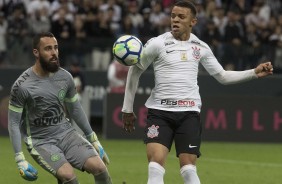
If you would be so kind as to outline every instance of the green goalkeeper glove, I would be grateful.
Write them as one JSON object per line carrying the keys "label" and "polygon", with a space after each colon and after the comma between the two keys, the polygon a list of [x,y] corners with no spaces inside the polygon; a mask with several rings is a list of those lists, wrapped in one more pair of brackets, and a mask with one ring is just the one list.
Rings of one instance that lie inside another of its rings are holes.
{"label": "green goalkeeper glove", "polygon": [[23,152],[19,152],[15,154],[15,160],[18,166],[19,172],[22,178],[26,179],[24,180],[32,181],[36,180],[38,178],[37,173],[38,175],[38,172],[31,164],[26,161],[24,156]]}
{"label": "green goalkeeper glove", "polygon": [[100,157],[103,161],[105,164],[109,164],[110,163],[109,158],[107,155],[107,154],[100,143],[95,132],[92,132],[92,133],[86,136],[87,140],[93,145],[95,149],[98,153]]}

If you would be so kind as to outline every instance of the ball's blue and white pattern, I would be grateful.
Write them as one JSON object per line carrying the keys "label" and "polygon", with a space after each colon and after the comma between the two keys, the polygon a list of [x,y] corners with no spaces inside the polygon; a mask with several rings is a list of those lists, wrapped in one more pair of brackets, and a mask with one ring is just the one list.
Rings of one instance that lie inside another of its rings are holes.
{"label": "ball's blue and white pattern", "polygon": [[143,46],[142,42],[136,37],[131,35],[123,35],[116,40],[113,46],[113,55],[116,60],[120,63],[126,66],[129,66],[137,64],[140,60],[142,56]]}

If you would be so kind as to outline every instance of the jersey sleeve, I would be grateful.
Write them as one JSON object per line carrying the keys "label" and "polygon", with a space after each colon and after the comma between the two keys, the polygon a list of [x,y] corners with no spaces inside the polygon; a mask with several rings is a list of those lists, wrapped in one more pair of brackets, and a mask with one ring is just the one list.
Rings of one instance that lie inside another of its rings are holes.
{"label": "jersey sleeve", "polygon": [[65,102],[73,102],[77,100],[78,100],[77,92],[76,89],[74,81],[72,75],[68,72],[66,70],[67,80],[68,90],[67,90],[65,98]]}
{"label": "jersey sleeve", "polygon": [[220,83],[225,85],[239,83],[257,78],[256,73],[255,75],[254,69],[242,71],[225,71],[223,67],[222,67],[214,55],[212,51],[206,43],[206,45],[207,49],[203,58],[201,61],[202,64],[208,72],[211,75]]}
{"label": "jersey sleeve", "polygon": [[21,136],[20,127],[21,117],[22,113],[19,113],[14,111],[9,108],[8,113],[8,129],[11,142],[15,153],[21,152],[22,148],[21,141]]}
{"label": "jersey sleeve", "polygon": [[11,142],[15,153],[21,152],[22,148],[21,141],[21,134],[20,127],[21,119],[23,111],[23,108],[25,104],[28,93],[24,88],[20,87],[15,83],[12,87],[10,95],[9,107],[8,114],[8,129]]}
{"label": "jersey sleeve", "polygon": [[74,102],[70,103],[66,103],[66,107],[69,113],[69,115],[75,122],[78,126],[84,133],[86,135],[88,135],[92,133],[92,129],[85,113],[79,101],[77,100]]}
{"label": "jersey sleeve", "polygon": [[160,51],[160,46],[159,39],[157,38],[150,38],[152,39],[148,40],[146,44],[144,45],[144,49],[142,53],[142,57],[139,63],[136,64],[140,69],[145,70],[146,70],[155,59],[158,55]]}
{"label": "jersey sleeve", "polygon": [[24,105],[29,94],[28,95],[28,91],[23,88],[24,87],[18,86],[16,83],[12,86],[10,94],[9,109],[16,112],[22,112],[23,110]]}
{"label": "jersey sleeve", "polygon": [[67,72],[68,80],[67,79],[68,85],[68,90],[65,97],[65,105],[67,109],[69,115],[71,119],[73,119],[78,126],[84,133],[86,135],[88,135],[92,133],[92,129],[85,113],[78,99],[78,95],[76,89],[73,78],[69,72]]}
{"label": "jersey sleeve", "polygon": [[204,49],[205,51],[203,56],[200,61],[203,66],[210,75],[214,75],[218,73],[219,73],[224,70],[221,64],[220,64],[210,48],[206,43],[205,45],[205,49]]}

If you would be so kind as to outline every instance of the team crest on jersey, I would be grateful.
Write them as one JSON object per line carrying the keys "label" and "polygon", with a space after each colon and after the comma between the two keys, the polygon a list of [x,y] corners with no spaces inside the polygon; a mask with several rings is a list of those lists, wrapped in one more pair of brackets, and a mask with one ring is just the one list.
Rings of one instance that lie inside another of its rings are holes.
{"label": "team crest on jersey", "polygon": [[148,128],[147,137],[151,138],[158,137],[159,133],[158,128],[160,127],[158,126],[152,125],[152,126]]}
{"label": "team crest on jersey", "polygon": [[199,48],[195,46],[196,47],[192,47],[193,51],[192,55],[195,59],[199,59],[201,57],[200,52],[200,48]]}
{"label": "team crest on jersey", "polygon": [[61,156],[57,154],[53,154],[52,156],[51,154],[51,159],[54,163],[55,162],[61,159]]}
{"label": "team crest on jersey", "polygon": [[66,93],[65,90],[61,89],[58,94],[59,99],[62,101],[65,97]]}

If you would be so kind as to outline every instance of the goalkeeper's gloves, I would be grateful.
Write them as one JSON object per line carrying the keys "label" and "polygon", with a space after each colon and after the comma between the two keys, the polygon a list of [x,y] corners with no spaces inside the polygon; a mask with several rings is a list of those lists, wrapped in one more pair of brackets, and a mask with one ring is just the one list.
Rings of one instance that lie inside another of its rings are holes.
{"label": "goalkeeper's gloves", "polygon": [[92,132],[92,133],[86,136],[87,140],[93,145],[95,149],[98,153],[100,157],[103,161],[105,164],[109,164],[110,163],[109,158],[107,155],[107,154],[100,143],[95,132]]}
{"label": "goalkeeper's gloves", "polygon": [[38,178],[37,173],[38,175],[38,172],[31,164],[26,161],[24,156],[23,152],[19,152],[15,154],[15,160],[18,166],[19,172],[22,178],[26,179],[24,180],[32,181],[36,180]]}

